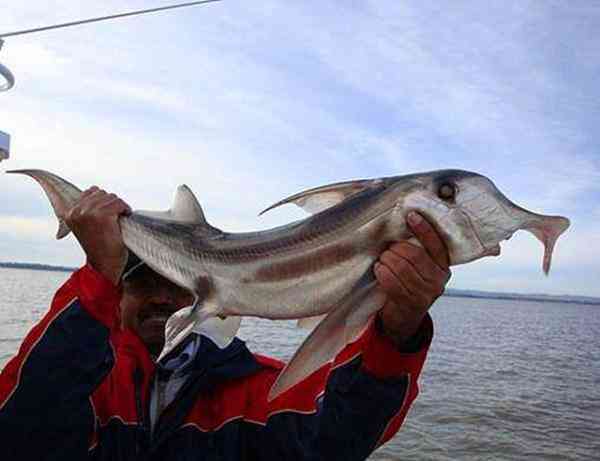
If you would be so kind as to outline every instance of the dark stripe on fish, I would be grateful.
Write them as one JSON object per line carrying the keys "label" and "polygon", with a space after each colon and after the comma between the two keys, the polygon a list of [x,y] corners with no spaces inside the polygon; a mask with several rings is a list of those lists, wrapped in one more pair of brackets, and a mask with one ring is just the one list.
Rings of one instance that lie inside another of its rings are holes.
{"label": "dark stripe on fish", "polygon": [[286,261],[262,267],[256,271],[253,281],[258,282],[275,282],[312,274],[341,263],[350,259],[356,255],[357,249],[354,245],[348,244],[344,244],[323,248],[318,251],[305,254]]}

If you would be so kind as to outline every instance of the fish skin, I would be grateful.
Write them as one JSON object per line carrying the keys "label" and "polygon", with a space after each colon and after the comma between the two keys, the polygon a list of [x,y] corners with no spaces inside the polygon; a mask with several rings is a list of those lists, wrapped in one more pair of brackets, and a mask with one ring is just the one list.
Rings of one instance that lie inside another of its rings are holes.
{"label": "fish skin", "polygon": [[[516,205],[503,195],[488,178],[473,172],[458,170],[440,170],[424,173],[339,183],[311,189],[279,202],[266,210],[288,203],[293,203],[314,214],[302,220],[261,232],[226,233],[207,223],[200,205],[188,189],[177,196],[171,212],[136,212],[119,218],[124,244],[161,275],[193,292],[197,300],[194,308],[169,320],[166,327],[166,343],[161,358],[171,350],[200,323],[211,317],[252,316],[273,319],[296,319],[326,315],[324,319],[303,343],[271,390],[269,399],[275,398],[326,363],[332,361],[344,345],[356,338],[383,304],[385,297],[374,281],[371,267],[382,251],[393,241],[413,238],[404,218],[412,210],[420,212],[433,224],[446,243],[451,265],[463,264],[486,256],[500,254],[499,243],[520,229],[528,230],[544,244],[543,270],[548,273],[555,241],[569,226],[568,218],[532,213]],[[49,197],[61,225],[58,236],[62,237],[68,232],[62,219],[82,191],[55,175],[39,170],[22,170],[14,172],[29,175],[38,181]]]}

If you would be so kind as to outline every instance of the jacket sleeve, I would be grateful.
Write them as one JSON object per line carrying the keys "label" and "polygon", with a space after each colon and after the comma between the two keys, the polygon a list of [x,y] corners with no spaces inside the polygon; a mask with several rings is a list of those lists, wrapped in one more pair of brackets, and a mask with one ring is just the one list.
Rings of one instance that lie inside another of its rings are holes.
{"label": "jacket sleeve", "polygon": [[[269,403],[255,397],[256,404],[247,416],[248,443],[258,459],[283,459],[290,460],[325,459],[364,460],[377,448],[391,438],[399,429],[411,405],[418,393],[417,380],[422,369],[433,334],[432,318],[426,316],[417,334],[420,340],[412,353],[402,353],[379,330],[374,321],[358,341],[347,346],[338,356],[333,364],[325,367]],[[275,377],[263,378],[263,387],[257,393],[266,395]]]}
{"label": "jacket sleeve", "polygon": [[86,457],[95,422],[90,396],[111,369],[114,362],[114,355],[110,340],[112,332],[118,324],[118,309],[120,294],[117,288],[88,265],[73,274],[67,282],[56,293],[49,311],[28,333],[15,357],[10,360],[0,374],[0,433],[2,437],[2,449],[7,459],[64,459],[68,452],[67,458],[82,459]]}

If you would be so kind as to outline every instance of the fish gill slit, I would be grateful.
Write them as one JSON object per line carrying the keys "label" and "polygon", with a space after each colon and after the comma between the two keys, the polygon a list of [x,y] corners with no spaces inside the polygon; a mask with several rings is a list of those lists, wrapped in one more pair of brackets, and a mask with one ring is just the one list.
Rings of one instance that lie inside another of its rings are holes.
{"label": "fish gill slit", "polygon": [[473,234],[477,240],[483,250],[487,250],[488,249],[483,243],[477,231],[474,223],[472,219],[467,212],[463,212],[464,217],[465,216],[471,227]]}

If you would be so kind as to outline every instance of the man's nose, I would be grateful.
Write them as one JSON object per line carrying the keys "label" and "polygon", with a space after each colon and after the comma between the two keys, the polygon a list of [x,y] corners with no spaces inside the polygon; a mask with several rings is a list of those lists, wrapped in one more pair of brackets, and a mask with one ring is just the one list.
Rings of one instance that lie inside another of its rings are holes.
{"label": "man's nose", "polygon": [[151,299],[152,302],[158,304],[172,303],[174,300],[171,290],[163,287],[159,287],[161,288],[156,288],[152,294]]}

